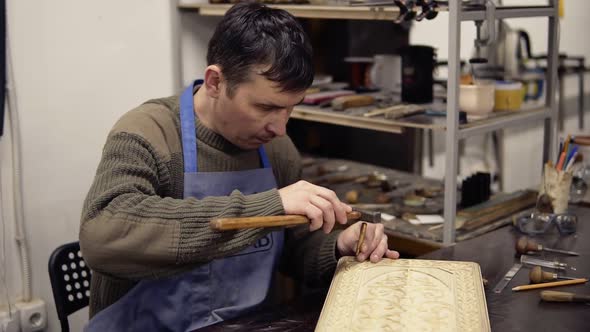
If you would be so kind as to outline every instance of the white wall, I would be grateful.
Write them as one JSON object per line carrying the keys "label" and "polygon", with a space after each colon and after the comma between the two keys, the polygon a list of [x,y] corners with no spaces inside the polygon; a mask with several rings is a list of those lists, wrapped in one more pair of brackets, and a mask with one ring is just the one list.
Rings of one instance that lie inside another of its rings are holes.
{"label": "white wall", "polygon": [[[504,190],[510,191],[523,188],[536,187],[540,179],[540,165],[542,161],[542,151],[543,133],[541,123],[505,130],[503,144],[501,144],[502,156],[505,162],[502,172],[504,179]],[[565,15],[560,21],[560,51],[572,55],[582,55],[587,57],[587,66],[590,61],[590,45],[584,41],[582,36],[590,30],[590,21],[587,16],[590,11],[590,1],[582,0],[567,0],[565,4]],[[448,15],[443,13],[435,20],[416,23],[410,32],[410,43],[431,45],[438,49],[439,58],[446,59],[448,55]],[[461,174],[465,175],[478,170],[496,170],[493,156],[483,154],[484,143],[490,140],[483,137],[474,137],[467,140],[464,158],[461,162]],[[547,32],[548,27],[546,18],[507,19],[510,27],[526,29],[531,37],[532,50],[533,54],[547,53]],[[429,167],[426,157],[423,162],[424,175],[441,179],[444,175],[444,133],[438,132],[434,135],[435,147],[435,160],[434,167]],[[472,51],[475,30],[473,22],[463,22],[461,26],[461,59],[468,59]],[[561,136],[578,133],[576,115],[571,113],[565,123],[565,129]],[[565,97],[574,97],[578,94],[577,78],[571,77],[565,81]],[[541,5],[547,2],[542,0],[503,0],[504,5]],[[590,132],[590,121],[586,115],[585,133]],[[590,92],[590,84],[586,83],[586,92]],[[586,82],[590,76],[586,75]]]}
{"label": "white wall", "polygon": [[[79,220],[83,201],[93,178],[107,133],[114,123],[123,113],[150,98],[174,94],[179,81],[178,60],[174,34],[178,16],[174,1],[150,0],[105,0],[101,1],[73,0],[38,1],[7,0],[9,29],[22,134],[22,165],[25,218],[33,269],[33,295],[46,301],[49,318],[49,331],[60,331],[56,316],[47,271],[48,256],[58,245],[78,239]],[[8,278],[8,288],[12,300],[21,294],[20,270],[14,243],[12,222],[10,141],[6,133],[0,141],[0,153],[2,172],[3,215],[7,227],[5,237]],[[83,310],[73,318],[72,331],[79,331],[87,318],[87,310]],[[1,303],[6,304],[4,291],[0,290]]]}

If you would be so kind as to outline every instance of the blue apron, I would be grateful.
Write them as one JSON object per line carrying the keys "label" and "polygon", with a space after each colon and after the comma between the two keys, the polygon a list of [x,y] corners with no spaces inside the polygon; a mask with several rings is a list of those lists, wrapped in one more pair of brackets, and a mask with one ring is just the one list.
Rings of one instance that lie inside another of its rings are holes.
{"label": "blue apron", "polygon": [[[284,235],[282,229],[268,234],[260,239],[252,246],[232,256],[211,261],[192,270],[172,277],[154,280],[142,280],[118,301],[101,311],[88,322],[85,331],[91,332],[118,331],[190,331],[239,316],[263,302],[266,298],[271,285],[272,276],[283,246]],[[200,199],[209,196],[227,196],[234,190],[238,190],[245,194],[251,194],[276,188],[276,182],[263,146],[258,149],[263,168],[232,172],[197,172],[197,146],[193,97],[193,86],[201,82],[197,81],[183,92],[180,101],[180,113],[184,163],[184,198],[193,197]]]}

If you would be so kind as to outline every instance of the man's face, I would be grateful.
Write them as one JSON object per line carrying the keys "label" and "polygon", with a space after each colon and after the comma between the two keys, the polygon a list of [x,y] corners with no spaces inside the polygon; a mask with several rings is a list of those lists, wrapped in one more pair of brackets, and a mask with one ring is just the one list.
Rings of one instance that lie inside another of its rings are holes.
{"label": "man's face", "polygon": [[294,106],[300,103],[303,99],[305,92],[282,92],[277,83],[271,81],[254,71],[249,81],[239,84],[235,89],[231,99],[227,94],[226,84],[221,84],[220,94],[215,112],[215,127],[219,133],[236,146],[246,150],[257,149],[260,145],[270,142],[273,138],[286,135],[286,125]]}

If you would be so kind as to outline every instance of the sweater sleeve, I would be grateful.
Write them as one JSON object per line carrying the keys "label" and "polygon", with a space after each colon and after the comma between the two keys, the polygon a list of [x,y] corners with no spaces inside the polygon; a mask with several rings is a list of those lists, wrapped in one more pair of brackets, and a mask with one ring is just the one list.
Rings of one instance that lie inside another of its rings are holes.
{"label": "sweater sleeve", "polygon": [[[285,245],[279,268],[284,272],[298,280],[302,281],[311,286],[328,286],[337,264],[336,249],[336,241],[341,231],[336,230],[327,235],[321,231],[309,232],[309,225],[304,225],[291,228],[287,228],[285,236]],[[301,179],[301,158],[290,138],[286,137],[281,141],[280,148],[274,148],[272,156],[273,167],[278,181],[279,188],[292,184]]]}
{"label": "sweater sleeve", "polygon": [[86,261],[93,270],[122,279],[137,279],[169,275],[195,265],[238,252],[252,244],[268,231],[263,229],[253,229],[224,232],[211,231],[208,223],[212,218],[220,216],[234,216],[277,215],[285,213],[277,189],[250,195],[245,195],[236,190],[228,196],[216,197],[177,199],[169,197],[170,175],[163,158],[146,140],[139,135],[118,132],[109,136],[93,183],[85,201],[81,219],[80,242]]}
{"label": "sweater sleeve", "polygon": [[329,285],[335,270],[337,264],[336,249],[336,242],[341,230],[332,231],[329,235],[320,231],[309,232],[308,226],[305,225],[287,230],[285,241],[285,248],[281,261],[280,270],[311,287],[324,287]]}

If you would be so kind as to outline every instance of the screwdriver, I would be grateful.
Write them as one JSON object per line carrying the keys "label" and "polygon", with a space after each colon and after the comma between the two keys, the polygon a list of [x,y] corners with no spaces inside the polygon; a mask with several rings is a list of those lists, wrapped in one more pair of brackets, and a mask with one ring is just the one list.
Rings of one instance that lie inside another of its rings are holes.
{"label": "screwdriver", "polygon": [[571,280],[577,279],[578,278],[567,277],[559,275],[556,273],[549,272],[543,271],[541,267],[539,266],[534,266],[536,267],[532,268],[529,274],[530,282],[534,284],[548,282],[558,280],[558,279]]}
{"label": "screwdriver", "polygon": [[570,255],[579,256],[579,253],[575,252],[549,248],[543,246],[539,244],[533,240],[526,237],[521,237],[517,242],[515,247],[517,252],[520,254],[525,254],[531,251],[543,251],[552,252]]}

